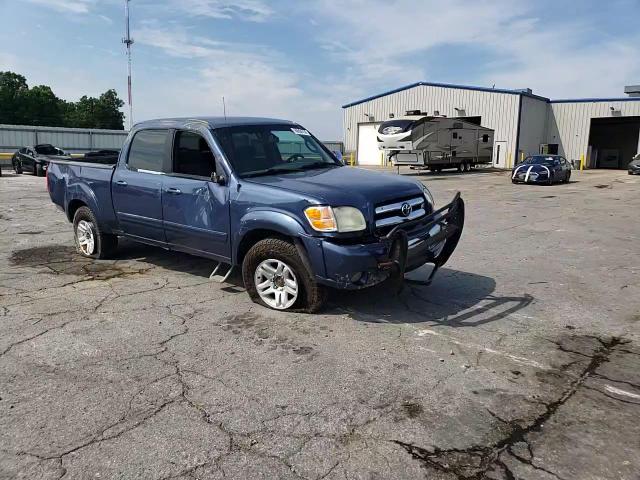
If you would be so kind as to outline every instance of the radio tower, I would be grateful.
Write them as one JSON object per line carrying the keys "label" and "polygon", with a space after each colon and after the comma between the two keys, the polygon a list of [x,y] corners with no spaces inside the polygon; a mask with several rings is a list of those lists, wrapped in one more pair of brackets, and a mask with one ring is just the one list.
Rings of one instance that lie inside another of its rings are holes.
{"label": "radio tower", "polygon": [[134,42],[130,35],[129,7],[129,0],[125,0],[126,35],[122,41],[125,45],[127,50],[128,64],[128,94],[129,116],[129,124],[130,130],[133,126],[133,119],[132,96],[132,76],[131,72],[132,68],[131,51],[131,47]]}

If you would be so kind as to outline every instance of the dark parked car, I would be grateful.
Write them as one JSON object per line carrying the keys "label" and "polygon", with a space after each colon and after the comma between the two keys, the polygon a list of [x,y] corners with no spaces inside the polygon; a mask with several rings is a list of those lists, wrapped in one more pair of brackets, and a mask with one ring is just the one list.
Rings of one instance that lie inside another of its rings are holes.
{"label": "dark parked car", "polygon": [[512,171],[512,183],[526,183],[551,184],[560,182],[565,183],[569,182],[571,175],[571,164],[563,157],[559,155],[534,155],[528,157],[521,163],[515,166]]}
{"label": "dark parked car", "polygon": [[63,150],[50,144],[40,144],[33,146],[28,146],[21,149],[14,154],[12,158],[12,165],[16,173],[20,174],[27,170],[37,176],[44,176],[48,167],[50,159],[72,159]]}
{"label": "dark parked car", "polygon": [[[140,123],[131,130],[115,165],[70,161],[52,161],[46,180],[52,201],[65,212],[73,226],[78,253],[91,258],[105,258],[114,252],[118,236],[219,261],[211,276],[225,282],[233,267],[240,267],[250,299],[276,310],[297,309],[312,312],[322,306],[325,288],[362,289],[392,278],[402,279],[404,273],[431,262],[435,266],[426,282],[450,257],[458,243],[464,225],[464,203],[458,193],[451,203],[436,209],[431,193],[420,181],[342,165],[323,144],[300,125],[288,121],[258,118],[202,118],[157,120]],[[224,264],[227,274],[216,275]]]}
{"label": "dark parked car", "polygon": [[636,174],[640,174],[640,154],[639,152],[628,165],[628,173],[629,175]]}

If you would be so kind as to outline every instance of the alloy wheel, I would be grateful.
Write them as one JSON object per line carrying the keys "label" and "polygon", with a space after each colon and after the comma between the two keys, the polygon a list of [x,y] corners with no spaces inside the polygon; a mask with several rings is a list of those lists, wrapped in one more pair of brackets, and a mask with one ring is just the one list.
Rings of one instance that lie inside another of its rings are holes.
{"label": "alloy wheel", "polygon": [[260,297],[266,304],[272,308],[280,310],[285,310],[293,306],[298,297],[299,287],[297,279],[291,267],[281,260],[273,259],[268,259],[261,262],[257,267],[254,276],[254,280],[257,291]]}

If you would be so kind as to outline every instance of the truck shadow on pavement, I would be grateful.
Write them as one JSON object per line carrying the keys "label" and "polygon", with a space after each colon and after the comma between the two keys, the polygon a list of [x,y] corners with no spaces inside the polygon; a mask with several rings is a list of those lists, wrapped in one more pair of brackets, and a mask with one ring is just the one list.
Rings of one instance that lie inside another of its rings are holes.
{"label": "truck shadow on pavement", "polygon": [[494,279],[486,276],[444,268],[439,271],[431,285],[427,286],[412,283],[410,279],[426,278],[430,267],[424,267],[425,273],[421,269],[409,275],[400,292],[396,293],[387,283],[369,289],[358,291],[332,291],[329,297],[329,312],[336,314],[347,314],[357,321],[376,323],[421,323],[428,322],[454,327],[472,327],[482,325],[503,319],[518,312],[532,303],[534,297],[526,293],[518,296],[497,296],[493,294],[496,284]]}

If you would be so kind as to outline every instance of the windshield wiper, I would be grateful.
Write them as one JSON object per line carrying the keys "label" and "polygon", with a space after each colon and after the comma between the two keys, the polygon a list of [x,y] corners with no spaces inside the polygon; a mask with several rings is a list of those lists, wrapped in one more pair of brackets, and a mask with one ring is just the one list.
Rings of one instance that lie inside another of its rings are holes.
{"label": "windshield wiper", "polygon": [[298,166],[294,168],[288,167],[273,167],[263,170],[258,171],[250,172],[246,174],[242,175],[242,178],[247,178],[260,176],[264,176],[281,173],[293,173],[302,171],[310,169],[322,168],[326,166],[327,168],[332,167],[338,167],[339,165],[331,163],[323,162],[314,162],[309,164]]}
{"label": "windshield wiper", "polygon": [[295,169],[299,171],[311,169],[337,167],[340,166],[334,163],[322,162],[313,162],[313,163],[302,165]]}

